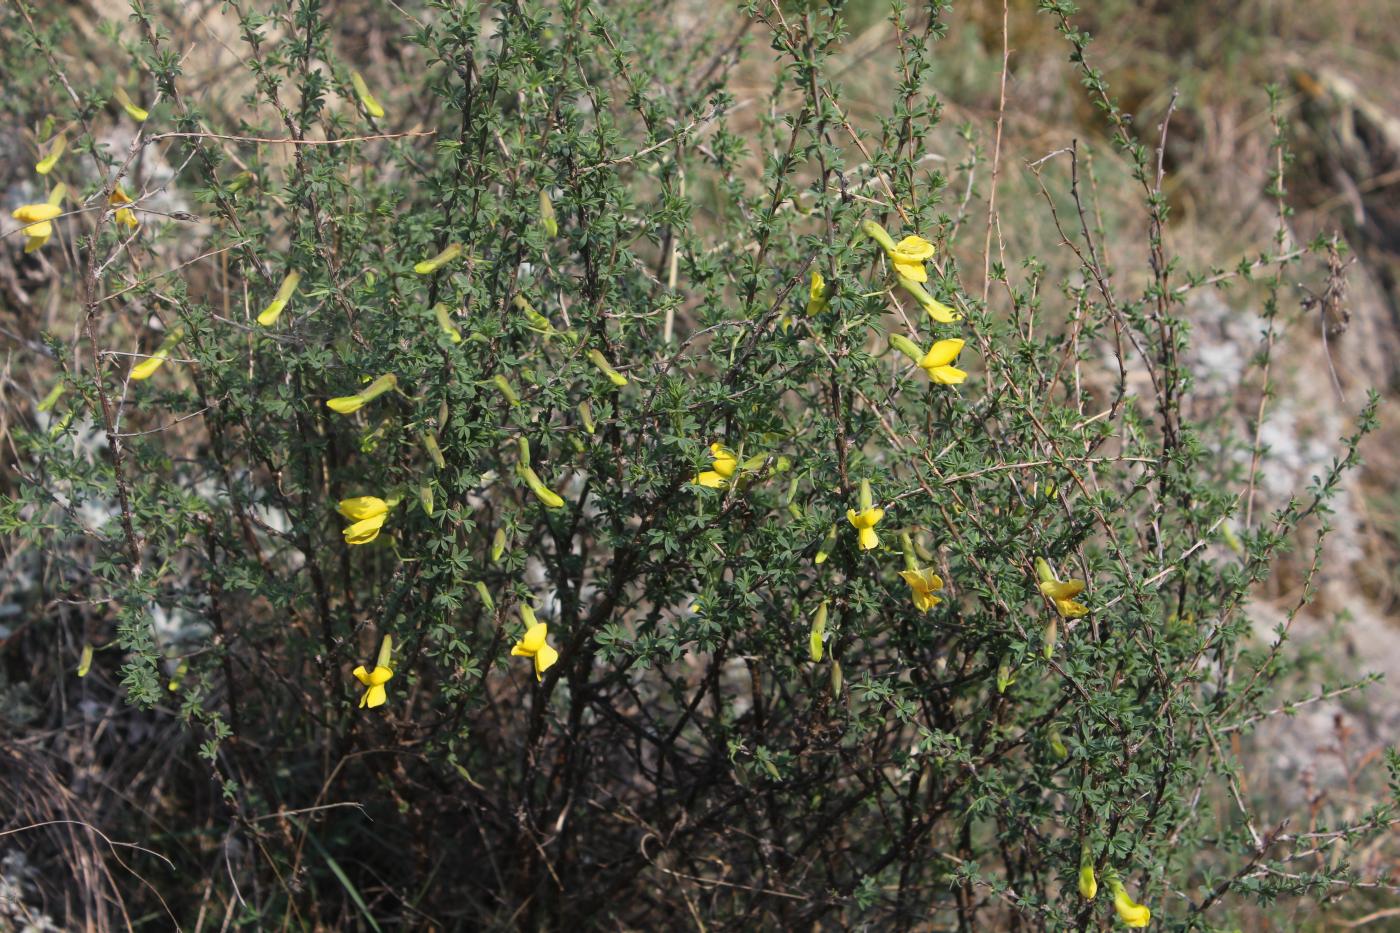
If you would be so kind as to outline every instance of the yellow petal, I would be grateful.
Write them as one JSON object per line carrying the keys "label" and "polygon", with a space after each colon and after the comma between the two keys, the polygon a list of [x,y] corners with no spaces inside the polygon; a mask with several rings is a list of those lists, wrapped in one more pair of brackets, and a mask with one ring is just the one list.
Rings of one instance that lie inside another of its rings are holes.
{"label": "yellow petal", "polygon": [[147,379],[155,373],[163,364],[168,356],[168,350],[161,349],[144,361],[134,366],[129,373],[129,378],[138,381]]}
{"label": "yellow petal", "polygon": [[362,665],[356,667],[352,673],[361,683],[367,686],[371,685],[370,676],[366,668]]}
{"label": "yellow petal", "polygon": [[38,222],[51,220],[63,213],[62,208],[56,205],[45,203],[24,205],[12,211],[12,215],[15,219],[32,224]]}
{"label": "yellow petal", "polygon": [[393,669],[378,664],[369,674],[369,678],[368,683],[372,686],[383,685],[393,678]]}
{"label": "yellow petal", "polygon": [[892,261],[896,274],[915,282],[923,283],[928,281],[928,274],[922,262],[918,261],[907,261],[892,257]]}
{"label": "yellow petal", "polygon": [[937,341],[920,362],[919,366],[927,370],[950,365],[956,359],[965,344],[964,340],[955,338]]}
{"label": "yellow petal", "polygon": [[945,385],[954,385],[962,383],[967,377],[969,373],[951,366],[941,366],[926,371],[933,382]]}
{"label": "yellow petal", "polygon": [[858,533],[859,545],[862,550],[871,550],[877,548],[879,544],[879,539],[877,534],[872,528],[867,527],[860,528]]}
{"label": "yellow petal", "polygon": [[1053,600],[1069,599],[1077,595],[1084,590],[1086,585],[1084,581],[1075,580],[1067,581],[1051,581],[1039,583],[1039,589],[1045,595]]}
{"label": "yellow petal", "polygon": [[529,627],[513,652],[514,655],[517,651],[522,655],[531,656],[537,654],[546,643],[547,631],[547,623],[537,622]]}
{"label": "yellow petal", "polygon": [[362,698],[361,707],[375,708],[385,703],[387,698],[387,692],[384,686],[375,684],[369,687]]}
{"label": "yellow petal", "polygon": [[46,175],[50,173],[65,150],[67,144],[66,137],[60,134],[51,141],[47,154],[35,167],[36,172],[41,175]]}
{"label": "yellow petal", "polygon": [[1070,599],[1061,599],[1055,601],[1057,610],[1062,617],[1067,618],[1079,618],[1088,614],[1089,610],[1085,605]]}
{"label": "yellow petal", "polygon": [[811,273],[811,277],[809,289],[809,299],[805,308],[805,313],[810,316],[822,313],[830,306],[824,279],[820,271],[814,269]]}
{"label": "yellow petal", "polygon": [[383,525],[386,521],[386,515],[377,515],[354,523],[346,527],[342,532],[347,545],[362,545],[370,543],[377,538]]}
{"label": "yellow petal", "polygon": [[543,674],[546,671],[558,661],[559,657],[557,650],[546,643],[542,645],[534,657],[537,680],[542,680]]}
{"label": "yellow petal", "polygon": [[21,233],[31,239],[37,239],[42,243],[47,241],[51,235],[53,230],[53,224],[47,220],[24,227]]}
{"label": "yellow petal", "polygon": [[898,262],[921,262],[932,257],[936,251],[932,243],[919,236],[909,235],[898,242],[891,253],[891,259]]}
{"label": "yellow petal", "polygon": [[713,461],[714,471],[724,478],[730,478],[738,468],[737,456],[728,448],[718,442],[710,444],[710,451]]}
{"label": "yellow petal", "polygon": [[378,497],[370,496],[362,496],[349,498],[338,503],[337,510],[343,516],[353,521],[359,521],[387,514],[388,508],[386,501]]}
{"label": "yellow petal", "polygon": [[704,471],[696,476],[693,480],[694,484],[703,486],[709,488],[719,488],[725,486],[727,481],[726,477],[715,471]]}

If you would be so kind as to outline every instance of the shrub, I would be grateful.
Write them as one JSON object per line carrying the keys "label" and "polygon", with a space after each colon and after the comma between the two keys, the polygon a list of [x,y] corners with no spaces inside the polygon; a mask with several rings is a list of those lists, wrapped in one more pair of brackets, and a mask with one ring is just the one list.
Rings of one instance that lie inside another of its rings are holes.
{"label": "shrub", "polygon": [[[6,14],[21,98],[7,102],[46,154],[56,134],[70,143],[42,184],[67,183],[57,238],[26,259],[59,311],[21,352],[33,397],[13,426],[15,469],[0,520],[31,583],[11,690],[34,699],[52,682],[100,704],[124,694],[123,729],[88,736],[83,760],[143,799],[108,793],[106,832],[144,849],[113,850],[148,882],[70,909],[105,923],[120,900],[188,925],[212,910],[250,927],[704,927],[1081,928],[1125,922],[1212,929],[1253,903],[1347,889],[1347,848],[1391,825],[1388,806],[1304,834],[1262,817],[1240,782],[1233,740],[1290,703],[1273,688],[1297,662],[1286,641],[1253,639],[1247,598],[1289,546],[1315,541],[1296,616],[1320,566],[1328,502],[1374,420],[1374,398],[1313,487],[1273,510],[1256,496],[1280,289],[1310,251],[1291,243],[1284,200],[1287,126],[1274,119],[1279,237],[1238,267],[1189,271],[1172,258],[1160,149],[1116,107],[1066,1],[1043,2],[1115,139],[1110,182],[1137,191],[1147,250],[1109,265],[1081,150],[1067,147],[1034,164],[1046,201],[1017,208],[1054,222],[1049,261],[1001,245],[995,188],[1008,157],[982,145],[960,166],[929,157],[942,112],[927,75],[944,32],[942,5],[892,7],[878,112],[852,102],[832,61],[847,34],[841,6],[749,4],[737,34],[696,36],[666,11],[635,3],[389,4],[355,12],[360,30],[409,34],[375,59],[319,0],[226,4],[242,61],[228,89],[190,84],[178,13],[138,1],[89,68],[64,12],[20,3]],[[1245,282],[1266,300],[1252,431],[1194,421],[1186,303],[1201,290]],[[52,744],[53,715],[15,701],[13,720]],[[737,78],[764,44],[777,66],[757,91]],[[71,674],[84,645],[96,650],[82,682]],[[147,741],[158,754],[119,769]]]}

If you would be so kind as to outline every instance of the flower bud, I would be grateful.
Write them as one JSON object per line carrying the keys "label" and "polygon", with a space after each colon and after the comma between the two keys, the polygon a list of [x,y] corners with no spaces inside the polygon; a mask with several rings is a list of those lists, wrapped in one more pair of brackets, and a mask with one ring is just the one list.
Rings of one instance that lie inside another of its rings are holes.
{"label": "flower bud", "polygon": [[838,526],[833,524],[819,546],[814,559],[814,563],[819,565],[825,562],[836,545],[838,538]]}
{"label": "flower bud", "polygon": [[539,212],[541,225],[549,239],[558,236],[558,226],[556,214],[551,200],[546,190],[541,189],[539,196]]}
{"label": "flower bud", "polygon": [[607,359],[598,349],[588,350],[588,356],[593,365],[605,375],[614,386],[621,387],[628,384],[628,378],[616,371]]}
{"label": "flower bud", "polygon": [[1097,894],[1098,886],[1094,871],[1092,853],[1089,846],[1086,842],[1082,847],[1080,865],[1078,877],[1078,889],[1083,898],[1090,901],[1094,900]]}
{"label": "flower bud", "polygon": [[511,406],[520,404],[520,398],[504,375],[498,374],[493,376],[491,381],[496,387]]}
{"label": "flower bud", "polygon": [[862,221],[860,225],[861,231],[867,236],[874,240],[886,251],[894,251],[897,245],[881,225],[874,221],[868,219]]}
{"label": "flower bud", "polygon": [[35,171],[42,176],[50,173],[65,150],[67,145],[66,135],[60,134],[50,142],[46,155],[35,166]]}
{"label": "flower bud", "polygon": [[1016,679],[1011,665],[1009,659],[1003,659],[998,667],[997,676],[997,688],[999,694],[1004,694],[1009,687],[1014,684]]}
{"label": "flower bud", "polygon": [[891,334],[888,339],[891,347],[899,351],[916,364],[922,361],[925,354],[923,350],[910,339],[900,334]]}
{"label": "flower bud", "polygon": [[817,664],[822,660],[823,654],[825,629],[828,617],[829,600],[823,600],[816,613],[809,635],[809,654],[812,661]]}
{"label": "flower bud", "polygon": [[369,90],[365,81],[358,71],[351,71],[351,82],[355,92],[368,113],[377,120],[385,117],[385,110]]}
{"label": "flower bud", "polygon": [[452,320],[450,312],[446,304],[440,302],[434,305],[433,311],[440,328],[453,344],[462,343],[463,337],[461,331]]}
{"label": "flower bud", "polygon": [[458,243],[452,243],[431,259],[420,261],[414,265],[414,272],[420,275],[428,275],[433,273],[443,266],[459,257],[462,252],[462,245]]}
{"label": "flower bud", "polygon": [[292,270],[285,276],[274,298],[269,304],[258,316],[256,320],[259,325],[265,327],[272,326],[278,319],[298,286],[301,276],[298,271]]}

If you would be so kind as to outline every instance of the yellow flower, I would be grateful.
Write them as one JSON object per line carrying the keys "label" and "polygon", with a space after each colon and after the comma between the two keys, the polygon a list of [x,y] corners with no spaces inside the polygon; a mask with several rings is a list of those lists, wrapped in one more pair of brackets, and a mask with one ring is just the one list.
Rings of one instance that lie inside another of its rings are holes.
{"label": "yellow flower", "polygon": [[912,600],[917,610],[926,612],[943,601],[933,593],[944,588],[944,581],[930,568],[900,570],[900,575],[910,587]]}
{"label": "yellow flower", "polygon": [[526,631],[521,639],[512,647],[511,655],[533,658],[537,680],[542,681],[543,674],[559,660],[558,651],[547,643],[547,624],[538,621],[531,607],[522,604],[518,607],[520,615],[526,626]]}
{"label": "yellow flower", "polygon": [[1077,580],[1071,580],[1062,582],[1040,583],[1040,590],[1044,595],[1053,600],[1060,615],[1065,618],[1078,618],[1086,615],[1088,611],[1087,607],[1071,598],[1080,593],[1085,587],[1085,582]]}
{"label": "yellow flower", "polygon": [[144,122],[149,116],[148,111],[135,104],[123,86],[118,85],[114,89],[114,95],[117,101],[136,122]]}
{"label": "yellow flower", "polygon": [[968,374],[952,365],[966,342],[961,339],[949,339],[937,341],[926,354],[912,341],[902,335],[894,334],[889,337],[890,344],[903,353],[923,369],[933,382],[945,385],[955,385],[964,381]]}
{"label": "yellow flower", "polygon": [[695,484],[711,488],[721,488],[726,486],[738,468],[737,456],[729,449],[716,441],[709,446],[713,469],[699,474],[691,481]]}
{"label": "yellow flower", "polygon": [[50,173],[65,150],[67,144],[65,135],[59,134],[50,143],[47,153],[35,167],[36,172],[41,175],[46,175]]}
{"label": "yellow flower", "polygon": [[51,196],[49,203],[23,205],[12,212],[12,217],[27,224],[22,230],[23,235],[28,238],[23,252],[31,253],[43,246],[53,233],[52,220],[64,212]]}
{"label": "yellow flower", "polygon": [[463,246],[459,243],[452,243],[431,259],[420,261],[414,265],[414,272],[420,275],[427,275],[431,274],[444,265],[460,256]]}
{"label": "yellow flower", "polygon": [[326,403],[327,407],[341,414],[351,414],[379,396],[397,387],[397,380],[395,374],[385,374],[377,378],[359,394],[329,399]]}
{"label": "yellow flower", "polygon": [[298,271],[293,270],[287,273],[274,298],[258,316],[256,320],[259,325],[265,327],[272,326],[278,319],[298,286],[301,277]]}
{"label": "yellow flower", "polygon": [[812,316],[826,311],[829,306],[829,299],[824,279],[820,271],[813,269],[811,273],[811,278],[809,290],[809,300],[806,306],[806,314]]}
{"label": "yellow flower", "polygon": [[1120,881],[1115,878],[1110,880],[1114,895],[1114,906],[1119,918],[1130,928],[1145,928],[1150,924],[1151,912],[1147,906],[1139,904],[1133,901]]}
{"label": "yellow flower", "polygon": [[873,508],[857,512],[853,509],[848,509],[847,516],[851,524],[858,530],[860,549],[867,550],[876,548],[879,543],[879,539],[873,527],[882,519],[884,513],[882,509]]}
{"label": "yellow flower", "polygon": [[133,203],[132,199],[126,194],[119,184],[111,194],[108,201],[109,205],[119,208],[115,213],[115,222],[130,229],[134,229],[139,226],[139,222],[131,208],[123,206]]}
{"label": "yellow flower", "polygon": [[374,708],[383,704],[387,699],[384,685],[393,677],[393,671],[391,667],[392,647],[392,637],[386,634],[382,640],[374,669],[368,671],[361,664],[352,673],[367,689],[360,699],[359,708]]}
{"label": "yellow flower", "polygon": [[368,544],[377,538],[386,521],[389,507],[385,500],[372,496],[361,496],[339,501],[337,511],[353,523],[343,529],[343,535],[347,544],[354,545]]}
{"label": "yellow flower", "polygon": [[1059,581],[1044,558],[1036,558],[1036,566],[1040,592],[1053,601],[1060,616],[1069,619],[1082,617],[1088,613],[1088,608],[1073,598],[1085,589],[1086,585],[1084,581],[1077,580]]}
{"label": "yellow flower", "polygon": [[892,263],[896,275],[921,284],[929,279],[923,263],[934,255],[935,249],[931,243],[919,236],[906,236],[892,250],[888,250],[887,254]]}
{"label": "yellow flower", "polygon": [[385,117],[385,111],[369,90],[363,78],[358,71],[351,71],[351,82],[354,89],[368,113],[374,118],[378,119]]}
{"label": "yellow flower", "polygon": [[862,480],[860,494],[860,511],[848,508],[847,515],[848,520],[858,531],[859,545],[862,550],[870,550],[879,546],[879,537],[873,529],[884,516],[884,510],[873,507],[870,485],[868,480]]}
{"label": "yellow flower", "polygon": [[947,339],[936,342],[925,356],[918,362],[918,366],[926,372],[932,381],[939,384],[950,385],[958,384],[964,381],[968,374],[952,365],[965,343],[963,339]]}
{"label": "yellow flower", "polygon": [[386,702],[387,696],[385,685],[393,676],[392,670],[386,667],[377,666],[371,671],[367,671],[365,667],[361,665],[356,667],[353,672],[354,676],[367,688],[359,701],[359,708],[375,708]]}
{"label": "yellow flower", "polygon": [[936,249],[928,240],[916,235],[905,236],[899,243],[895,243],[886,231],[877,223],[867,219],[861,223],[862,231],[878,243],[892,263],[896,276],[913,284],[926,282],[928,277],[923,263],[934,255]]}

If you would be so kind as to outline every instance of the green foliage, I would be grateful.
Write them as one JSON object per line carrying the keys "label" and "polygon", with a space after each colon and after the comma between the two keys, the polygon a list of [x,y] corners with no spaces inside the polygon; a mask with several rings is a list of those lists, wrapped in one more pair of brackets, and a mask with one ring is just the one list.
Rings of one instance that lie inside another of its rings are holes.
{"label": "green foliage", "polygon": [[[1264,445],[1190,420],[1185,303],[1195,290],[1273,269],[1269,321],[1292,254],[1284,237],[1239,270],[1184,271],[1168,253],[1160,158],[1115,104],[1068,3],[1042,3],[1046,28],[1058,23],[1139,193],[1149,253],[1108,269],[1070,150],[1045,175],[1048,205],[1075,259],[1059,279],[1037,256],[988,256],[963,218],[988,146],[957,166],[925,158],[942,109],[926,75],[945,31],[943,4],[892,5],[879,113],[855,112],[831,58],[848,37],[843,6],[748,4],[746,35],[692,36],[664,10],[633,2],[416,3],[364,12],[377,29],[406,34],[391,61],[358,61],[320,0],[228,4],[247,69],[227,110],[188,80],[173,11],[138,1],[113,36],[129,59],[105,84],[70,75],[63,14],[22,3],[4,15],[20,46],[3,53],[26,92],[6,102],[14,122],[37,127],[49,112],[76,141],[56,171],[77,193],[49,287],[70,317],[33,357],[67,389],[49,416],[25,415],[0,531],[31,549],[50,598],[87,604],[82,618],[43,605],[25,648],[70,671],[83,642],[99,647],[89,686],[188,727],[175,753],[198,790],[168,787],[140,841],[181,864],[154,883],[181,924],[198,915],[206,876],[245,927],[606,927],[882,926],[1083,928],[1112,921],[1112,895],[1078,896],[1081,850],[1172,928],[1216,928],[1248,902],[1332,892],[1354,880],[1343,861],[1299,875],[1294,853],[1320,845],[1337,852],[1388,827],[1392,809],[1300,836],[1256,822],[1224,740],[1268,715],[1293,655],[1252,641],[1246,601],[1302,527],[1317,541],[1305,590],[1321,565],[1326,508],[1376,417],[1374,398],[1315,485],[1271,513],[1255,503]],[[862,220],[936,243],[926,291],[964,319],[937,324],[899,286]],[[889,333],[927,346],[960,338],[966,383],[942,386],[889,347]],[[561,658],[540,677],[509,649],[523,634],[518,607],[534,607]],[[348,546],[336,502],[364,495],[392,504],[378,538]],[[362,710],[356,679],[386,635],[395,645],[386,705]],[[1036,557],[1084,588],[1085,617],[1063,619],[1037,586]],[[913,563],[942,577],[941,605],[919,612],[902,577],[901,531]],[[767,45],[776,64],[771,90],[736,93],[736,65]],[[863,551],[847,518],[869,480],[881,547]],[[151,118],[138,127],[107,97],[130,65]],[[136,198],[139,237],[113,226],[106,200],[119,182]],[[325,406],[387,373],[398,385],[346,415]],[[727,483],[700,486],[713,443],[728,445],[739,465]],[[179,327],[171,358],[147,381],[127,374]],[[292,270],[301,278],[276,324],[254,323]],[[812,618],[826,602],[823,660],[811,661]],[[379,119],[351,84],[357,69],[387,113]],[[824,276],[826,306],[808,315],[812,273]],[[455,243],[461,254],[424,274],[413,269]],[[142,157],[173,167],[168,185],[143,172]],[[531,488],[527,467],[563,506]]]}

